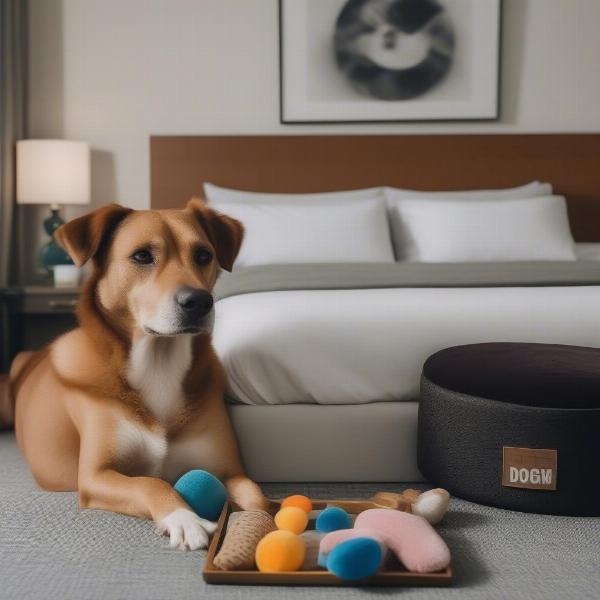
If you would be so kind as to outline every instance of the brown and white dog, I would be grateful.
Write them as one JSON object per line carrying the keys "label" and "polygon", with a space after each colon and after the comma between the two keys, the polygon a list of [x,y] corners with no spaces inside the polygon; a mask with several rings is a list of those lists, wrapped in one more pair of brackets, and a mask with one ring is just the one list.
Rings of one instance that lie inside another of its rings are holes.
{"label": "brown and white dog", "polygon": [[243,227],[238,221],[209,209],[202,200],[192,199],[183,210],[136,211],[112,204],[61,226],[55,235],[79,267],[91,259],[94,269],[83,289],[77,311],[80,327],[60,337],[42,352],[18,354],[11,369],[11,391],[16,401],[15,424],[17,440],[39,485],[46,490],[77,490],[81,508],[97,508],[153,519],[159,530],[169,535],[172,546],[193,549],[205,546],[215,525],[196,516],[170,485],[186,471],[202,467],[224,481],[231,498],[245,509],[263,508],[266,502],[258,486],[244,475],[237,443],[224,403],[225,375],[211,344],[213,301],[211,293],[221,267],[230,271],[243,239]]}

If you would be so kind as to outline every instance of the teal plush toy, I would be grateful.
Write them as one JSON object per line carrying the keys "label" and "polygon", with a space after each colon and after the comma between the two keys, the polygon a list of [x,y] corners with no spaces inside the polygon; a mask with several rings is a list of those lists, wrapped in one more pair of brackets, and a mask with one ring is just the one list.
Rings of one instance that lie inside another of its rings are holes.
{"label": "teal plush toy", "polygon": [[352,521],[349,514],[346,511],[339,507],[326,507],[318,516],[316,522],[316,530],[323,533],[328,533],[336,530],[352,528]]}
{"label": "teal plush toy", "polygon": [[225,487],[221,481],[211,474],[206,471],[200,470],[192,470],[185,474],[175,483],[174,488],[199,517],[212,521],[216,521],[220,514],[227,498],[227,492]]}
{"label": "teal plush toy", "polygon": [[326,565],[329,571],[338,577],[345,580],[357,580],[374,575],[379,569],[383,558],[381,546],[376,540],[365,537],[357,537],[340,543],[335,546],[327,558]]}

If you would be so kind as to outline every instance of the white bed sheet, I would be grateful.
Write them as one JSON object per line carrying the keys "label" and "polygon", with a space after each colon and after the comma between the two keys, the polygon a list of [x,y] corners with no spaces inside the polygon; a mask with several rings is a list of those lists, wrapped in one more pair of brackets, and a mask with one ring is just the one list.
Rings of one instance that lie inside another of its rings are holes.
{"label": "white bed sheet", "polygon": [[498,341],[558,343],[600,347],[600,286],[573,286],[569,287],[383,289],[262,292],[229,297],[217,302],[214,344],[228,374],[231,396],[242,403],[260,405],[303,403],[330,404],[360,404],[378,401],[401,401],[417,399],[422,364],[428,356],[439,349],[458,344]]}

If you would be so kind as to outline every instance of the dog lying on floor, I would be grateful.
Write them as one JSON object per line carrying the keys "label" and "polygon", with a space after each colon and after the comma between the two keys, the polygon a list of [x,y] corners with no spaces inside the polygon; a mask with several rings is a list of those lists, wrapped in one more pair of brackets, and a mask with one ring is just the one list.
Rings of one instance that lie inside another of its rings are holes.
{"label": "dog lying on floor", "polygon": [[79,267],[91,259],[94,269],[83,289],[77,311],[80,327],[62,336],[41,352],[18,354],[11,369],[10,385],[15,402],[15,425],[17,440],[40,487],[57,491],[77,490],[81,508],[97,508],[153,519],[159,530],[169,535],[171,546],[194,549],[206,546],[215,525],[196,516],[171,486],[185,471],[201,467],[223,480],[232,499],[244,509],[262,509],[267,504],[258,486],[245,476],[236,440],[223,399],[226,377],[211,344],[213,301],[211,292],[221,268],[231,270],[243,239],[243,229],[240,222],[211,210],[200,200],[192,199],[183,210],[135,211],[114,204],[60,226],[55,235]]}

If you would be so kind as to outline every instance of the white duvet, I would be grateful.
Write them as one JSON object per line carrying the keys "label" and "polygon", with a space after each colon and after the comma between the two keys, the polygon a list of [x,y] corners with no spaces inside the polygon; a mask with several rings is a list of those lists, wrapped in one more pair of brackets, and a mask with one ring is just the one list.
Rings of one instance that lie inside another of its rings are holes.
{"label": "white duvet", "polygon": [[357,404],[379,401],[413,400],[417,397],[422,364],[428,356],[439,349],[458,344],[499,341],[559,343],[600,347],[600,287],[566,287],[391,289],[296,291],[261,292],[229,297],[217,303],[214,344],[228,374],[231,395],[240,402],[251,404],[288,404],[292,403]]}

